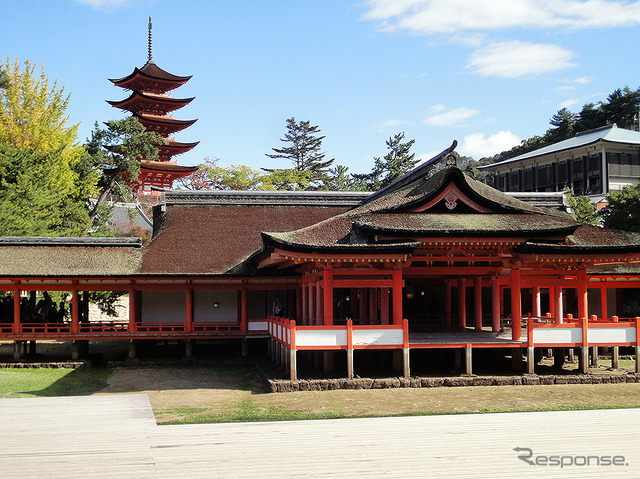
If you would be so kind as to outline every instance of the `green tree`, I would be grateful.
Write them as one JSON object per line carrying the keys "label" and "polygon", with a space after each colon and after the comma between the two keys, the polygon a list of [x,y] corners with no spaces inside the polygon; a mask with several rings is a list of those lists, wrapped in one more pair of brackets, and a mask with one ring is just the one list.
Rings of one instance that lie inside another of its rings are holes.
{"label": "green tree", "polygon": [[415,154],[409,152],[416,140],[404,141],[405,133],[399,133],[394,136],[389,138],[386,142],[388,152],[383,158],[377,157],[374,158],[374,166],[370,174],[358,175],[360,174],[353,175],[356,180],[362,182],[364,189],[371,191],[376,191],[387,186],[397,179],[409,172],[415,167],[419,160],[415,159]]}
{"label": "green tree", "polygon": [[599,212],[603,219],[603,226],[627,231],[640,232],[640,197],[638,187],[625,187],[622,191],[607,195],[608,205]]}
{"label": "green tree", "polygon": [[308,189],[310,172],[293,169],[288,169],[264,171],[256,170],[244,165],[232,165],[228,167],[217,166],[218,159],[210,159],[206,158],[195,173],[178,181],[178,187],[186,189],[197,190],[292,190]]}
{"label": "green tree", "polygon": [[576,220],[585,223],[595,225],[599,223],[599,220],[594,206],[591,202],[588,196],[576,196],[570,191],[566,191],[567,201],[574,213]]}
{"label": "green tree", "polygon": [[19,61],[0,61],[0,157],[0,201],[2,205],[0,234],[56,236],[85,235],[89,224],[85,205],[87,198],[94,192],[98,176],[87,167],[83,156],[84,150],[76,138],[77,125],[68,126],[66,113],[69,97],[55,82],[51,85],[43,70],[37,75],[35,65],[25,61],[22,69]]}
{"label": "green tree", "polygon": [[[325,159],[326,154],[322,152],[322,141],[326,136],[318,136],[321,131],[317,125],[311,125],[309,121],[303,121],[297,122],[293,116],[286,121],[287,131],[281,141],[287,144],[284,148],[272,148],[275,153],[265,155],[271,159],[286,159],[292,162],[296,171],[303,172],[309,172],[308,185],[313,188],[319,188],[330,179],[330,169],[334,159],[329,160]],[[275,169],[264,169],[273,173]],[[300,186],[300,182],[295,183]]]}
{"label": "green tree", "polygon": [[79,176],[69,166],[63,157],[62,150],[44,152],[20,148],[0,142],[0,236],[85,236],[91,224],[86,207],[86,196],[81,188],[77,188],[75,183]]}
{"label": "green tree", "polygon": [[362,182],[355,179],[348,171],[348,167],[341,165],[337,165],[331,172],[330,180],[326,184],[327,189],[333,191],[366,191],[366,185]]}
{"label": "green tree", "polygon": [[603,112],[606,123],[615,123],[620,127],[630,129],[634,128],[636,121],[636,117],[640,103],[640,92],[637,90],[631,90],[627,85],[622,89],[617,89],[608,96],[606,102],[602,103],[601,107]]}
{"label": "green tree", "polygon": [[85,146],[86,150],[85,160],[88,168],[101,172],[98,195],[89,214],[91,219],[102,225],[106,216],[104,206],[108,195],[121,196],[127,192],[126,185],[136,181],[139,175],[141,162],[158,160],[158,145],[165,144],[166,140],[156,133],[146,131],[145,127],[134,117],[128,117],[124,119],[105,122],[107,128],[100,128],[97,122],[92,133]]}

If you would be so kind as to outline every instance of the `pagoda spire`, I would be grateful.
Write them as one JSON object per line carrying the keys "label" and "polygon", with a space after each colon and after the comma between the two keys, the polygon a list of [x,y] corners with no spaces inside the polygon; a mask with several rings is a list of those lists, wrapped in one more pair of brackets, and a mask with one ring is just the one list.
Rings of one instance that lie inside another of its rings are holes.
{"label": "pagoda spire", "polygon": [[151,16],[149,16],[148,27],[148,61],[151,62],[152,60],[152,21]]}
{"label": "pagoda spire", "polygon": [[129,112],[138,118],[147,131],[154,131],[167,140],[166,144],[158,145],[158,161],[141,161],[141,169],[137,182],[130,185],[138,195],[157,195],[160,188],[171,188],[174,180],[187,176],[198,169],[194,166],[180,166],[173,160],[174,156],[187,152],[196,146],[199,142],[178,142],[172,136],[175,132],[180,131],[193,124],[196,120],[176,120],[169,113],[189,104],[194,98],[172,98],[169,92],[185,84],[192,77],[174,75],[158,67],[152,60],[152,19],[149,15],[148,28],[148,62],[141,68],[135,68],[131,74],[122,78],[109,80],[115,85],[132,92],[126,99],[117,101],[108,101],[112,106]]}

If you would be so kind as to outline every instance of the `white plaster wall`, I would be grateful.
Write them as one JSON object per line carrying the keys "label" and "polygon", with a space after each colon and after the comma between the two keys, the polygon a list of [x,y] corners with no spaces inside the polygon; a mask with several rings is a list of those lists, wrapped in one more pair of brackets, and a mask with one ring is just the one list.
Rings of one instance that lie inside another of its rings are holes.
{"label": "white plaster wall", "polygon": [[334,346],[338,345],[343,346],[347,346],[347,333],[346,329],[340,330],[302,330],[298,329],[296,332],[296,346]]}
{"label": "white plaster wall", "polygon": [[605,343],[609,344],[624,343],[635,343],[635,339],[636,331],[635,327],[614,327],[610,328],[588,328],[588,339],[589,343]]}
{"label": "white plaster wall", "polygon": [[[196,290],[194,293],[194,322],[231,322],[235,323],[239,321],[237,305],[237,291],[233,290]],[[220,305],[219,309],[212,307],[217,299]]]}
{"label": "white plaster wall", "polygon": [[353,345],[403,345],[403,329],[353,329]]}
{"label": "white plaster wall", "polygon": [[543,344],[557,344],[578,343],[582,343],[582,329],[579,327],[569,327],[565,328],[535,328],[533,332],[534,334],[533,339],[536,346]]}
{"label": "white plaster wall", "polygon": [[186,318],[186,293],[183,291],[141,291],[141,321],[151,323],[184,323]]}

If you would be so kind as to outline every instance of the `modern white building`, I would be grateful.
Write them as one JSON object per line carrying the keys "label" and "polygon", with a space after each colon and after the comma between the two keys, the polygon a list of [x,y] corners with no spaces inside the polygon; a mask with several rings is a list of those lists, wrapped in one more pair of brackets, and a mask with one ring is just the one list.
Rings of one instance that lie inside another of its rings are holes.
{"label": "modern white building", "polygon": [[614,124],[579,133],[574,137],[518,156],[498,163],[482,167],[483,170],[494,173],[494,188],[504,192],[546,192],[561,191],[569,187],[576,195],[598,196],[622,190],[626,186],[633,186],[640,183],[640,132],[619,128]]}

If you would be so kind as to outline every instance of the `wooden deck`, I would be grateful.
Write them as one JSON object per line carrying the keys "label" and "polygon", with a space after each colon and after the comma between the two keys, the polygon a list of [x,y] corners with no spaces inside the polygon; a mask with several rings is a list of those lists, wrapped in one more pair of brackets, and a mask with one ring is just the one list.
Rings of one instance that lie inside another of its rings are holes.
{"label": "wooden deck", "polygon": [[490,328],[485,328],[481,331],[477,331],[471,328],[465,330],[456,332],[423,332],[409,333],[409,343],[411,348],[445,348],[449,347],[453,348],[460,347],[470,344],[476,347],[524,347],[527,343],[527,331],[523,328],[521,340],[513,341],[510,327],[499,333],[492,332]]}
{"label": "wooden deck", "polygon": [[[110,395],[104,396],[0,400],[0,439],[2,446],[0,469],[3,478],[200,478],[384,477],[390,478],[429,477],[640,477],[640,448],[637,437],[640,426],[640,409],[413,417],[175,426],[156,426],[146,395]],[[529,465],[517,457],[516,447],[531,449],[534,460],[542,455],[556,456],[580,463],[587,456],[624,456],[625,466],[567,465],[562,468],[558,466]]]}

